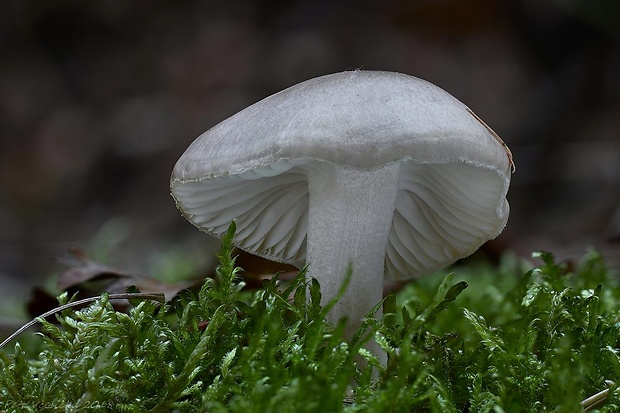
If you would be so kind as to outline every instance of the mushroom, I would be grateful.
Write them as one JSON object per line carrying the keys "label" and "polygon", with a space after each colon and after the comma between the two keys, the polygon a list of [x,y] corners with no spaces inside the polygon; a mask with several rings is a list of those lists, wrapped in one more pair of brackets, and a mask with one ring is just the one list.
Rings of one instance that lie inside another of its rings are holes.
{"label": "mushroom", "polygon": [[177,162],[171,177],[171,191],[178,207],[191,223],[209,234],[221,237],[233,219],[237,222],[236,245],[243,250],[273,260],[301,267],[308,263],[308,275],[320,281],[323,305],[338,293],[351,264],[352,278],[347,290],[328,315],[331,322],[348,317],[347,334],[351,337],[367,314],[382,298],[384,278],[402,279],[430,274],[472,253],[503,230],[510,212],[506,198],[513,166],[511,153],[500,138],[466,106],[445,91],[423,80],[400,73],[356,70],[319,77],[301,83],[261,100],[218,124],[196,139]]}

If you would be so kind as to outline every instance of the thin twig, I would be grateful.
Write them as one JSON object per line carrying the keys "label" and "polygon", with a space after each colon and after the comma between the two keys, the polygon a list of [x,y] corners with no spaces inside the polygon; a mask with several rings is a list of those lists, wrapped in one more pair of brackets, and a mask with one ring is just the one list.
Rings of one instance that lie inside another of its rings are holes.
{"label": "thin twig", "polygon": [[582,405],[584,411],[591,411],[601,406],[605,401],[609,393],[609,388],[597,393],[596,394],[585,399],[581,403],[581,407]]}
{"label": "thin twig", "polygon": [[470,114],[489,131],[494,138],[502,145],[506,153],[513,173],[517,170],[516,169],[513,159],[512,153],[509,148],[505,143],[494,130],[489,127],[482,119],[469,108],[466,108],[467,112]]}
{"label": "thin twig", "polygon": [[[8,343],[14,338],[32,326],[40,322],[40,320],[69,308],[71,308],[96,301],[101,297],[99,296],[84,299],[69,303],[53,309],[35,318],[20,328],[12,334],[0,344],[0,349]],[[120,293],[116,294],[108,294],[108,300],[129,299],[140,299],[157,301],[161,303],[165,303],[165,297],[163,293]]]}
{"label": "thin twig", "polygon": [[605,402],[608,397],[610,390],[615,384],[613,381],[607,380],[606,383],[610,388],[601,391],[585,399],[580,403],[582,407],[584,412],[592,411],[602,406]]}

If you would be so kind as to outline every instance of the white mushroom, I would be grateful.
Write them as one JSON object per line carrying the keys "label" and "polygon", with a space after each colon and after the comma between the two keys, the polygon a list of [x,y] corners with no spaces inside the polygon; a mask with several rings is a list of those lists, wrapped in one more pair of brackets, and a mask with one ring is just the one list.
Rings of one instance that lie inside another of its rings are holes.
{"label": "white mushroom", "polygon": [[356,330],[361,320],[382,298],[384,276],[399,279],[426,275],[472,253],[488,240],[497,236],[505,226],[510,211],[506,199],[513,163],[508,147],[469,108],[438,87],[414,77],[393,72],[351,71],[311,79],[268,97],[218,124],[196,139],[178,161],[171,177],[171,190],[178,207],[189,221],[207,233],[220,237],[234,218],[237,225],[236,242],[239,248],[260,256],[301,267],[308,261],[309,275],[320,280],[324,303],[333,298],[344,280],[348,266],[352,265],[352,280],[345,294],[328,316],[332,322],[348,316],[350,334]]}

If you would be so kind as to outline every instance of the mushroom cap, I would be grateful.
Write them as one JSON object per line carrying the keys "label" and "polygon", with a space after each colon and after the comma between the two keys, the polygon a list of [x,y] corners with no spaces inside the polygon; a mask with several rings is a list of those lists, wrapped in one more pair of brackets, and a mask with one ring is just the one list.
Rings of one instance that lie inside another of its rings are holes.
{"label": "mushroom cap", "polygon": [[426,81],[399,73],[356,70],[328,75],[305,81],[259,101],[218,124],[197,138],[177,162],[171,177],[171,191],[178,207],[189,221],[202,230],[216,236],[223,234],[233,218],[237,223],[236,243],[241,249],[277,261],[303,266],[305,262],[309,196],[307,178],[326,162],[366,171],[376,170],[393,163],[401,163],[398,195],[386,251],[385,272],[388,278],[406,278],[428,274],[472,253],[503,230],[509,215],[509,207],[506,198],[513,164],[509,150],[499,137],[467,107],[448,93]]}

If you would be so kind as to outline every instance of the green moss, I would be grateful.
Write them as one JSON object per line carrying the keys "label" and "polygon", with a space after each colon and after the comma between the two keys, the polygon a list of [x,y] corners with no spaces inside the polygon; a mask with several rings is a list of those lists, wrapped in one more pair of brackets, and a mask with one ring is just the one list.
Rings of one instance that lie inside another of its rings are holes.
{"label": "green moss", "polygon": [[[386,299],[384,320],[368,319],[352,342],[342,340],[343,323],[333,326],[324,321],[325,309],[321,308],[318,282],[305,282],[303,271],[291,285],[285,285],[276,278],[265,282],[264,289],[253,294],[242,292],[243,282],[233,256],[233,225],[223,243],[217,277],[206,281],[198,293],[183,292],[175,301],[164,304],[137,300],[126,314],[114,310],[105,293],[95,303],[79,311],[65,310],[58,316],[59,326],[43,322],[38,357],[28,358],[18,343],[11,353],[0,352],[0,411],[64,411],[313,412],[581,412],[579,401],[609,386],[604,381],[620,378],[620,287],[595,252],[588,253],[575,271],[555,262],[550,254],[538,253],[543,265],[524,272],[519,265],[509,259],[499,268],[484,266],[456,269],[454,274],[441,274],[409,284],[398,296]],[[363,348],[365,339],[375,339],[390,357],[384,368]],[[601,411],[617,411],[620,402],[614,388]],[[356,364],[360,355],[367,360],[365,368]]]}

